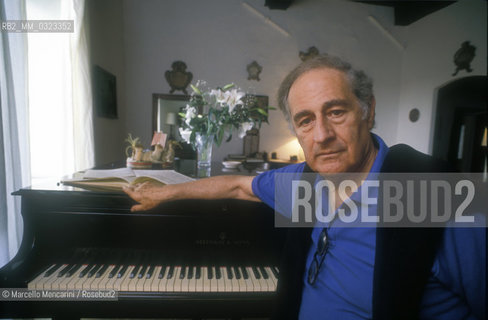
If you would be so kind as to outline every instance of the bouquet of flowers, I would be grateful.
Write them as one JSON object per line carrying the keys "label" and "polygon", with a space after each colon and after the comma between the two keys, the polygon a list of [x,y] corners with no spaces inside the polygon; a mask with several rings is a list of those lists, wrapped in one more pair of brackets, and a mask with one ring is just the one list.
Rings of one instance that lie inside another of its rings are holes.
{"label": "bouquet of flowers", "polygon": [[243,138],[248,130],[255,128],[260,128],[262,122],[267,122],[267,111],[257,106],[257,100],[255,96],[249,95],[235,87],[235,84],[228,84],[221,88],[212,89],[208,89],[205,82],[199,80],[196,85],[191,85],[193,92],[191,95],[189,103],[179,115],[182,117],[182,125],[179,129],[180,134],[185,141],[196,147],[198,137],[212,138],[214,143],[218,146],[221,144],[224,138],[229,142],[232,138],[233,132],[237,131],[239,138]]}

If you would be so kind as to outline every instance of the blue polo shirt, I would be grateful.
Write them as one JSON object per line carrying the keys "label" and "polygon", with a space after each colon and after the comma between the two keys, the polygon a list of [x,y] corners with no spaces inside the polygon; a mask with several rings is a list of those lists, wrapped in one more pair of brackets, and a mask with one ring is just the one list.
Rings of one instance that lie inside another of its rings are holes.
{"label": "blue polo shirt", "polygon": [[[302,302],[300,308],[299,319],[372,319],[373,276],[375,255],[376,231],[375,227],[362,227],[358,228],[344,227],[339,219],[328,226],[329,249],[325,257],[314,285],[309,285],[307,280],[308,270],[317,247],[318,238],[323,226],[317,227],[311,232],[312,243],[307,257],[303,282]],[[484,306],[479,300],[480,295],[484,295],[484,279],[481,285],[478,278],[485,279],[485,275],[475,271],[486,266],[484,253],[478,248],[484,244],[484,229],[480,228],[477,230],[469,229],[469,234],[459,232],[458,228],[446,231],[442,248],[436,258],[429,283],[424,294],[421,316],[424,319],[470,319],[469,315],[484,313]],[[278,174],[290,174],[299,179],[305,167],[305,163],[300,163],[264,173],[253,179],[252,188],[255,195],[278,212],[286,212],[291,200],[285,198],[279,199],[279,195],[290,190],[275,190],[283,187],[281,183],[275,184]],[[381,138],[372,134],[378,153],[368,176],[369,178],[380,170],[389,149]],[[350,198],[358,204],[360,209],[360,187]],[[369,205],[367,209],[370,216],[376,215],[377,205]],[[467,295],[472,297],[470,303],[476,310],[471,310],[463,299]],[[453,272],[463,275],[462,280],[455,280],[452,276]],[[452,252],[453,242],[459,251],[466,250],[458,255]],[[458,257],[463,257],[463,268]],[[473,241],[479,244],[472,248]],[[377,190],[373,189],[372,198]],[[477,263],[483,263],[478,268]]]}

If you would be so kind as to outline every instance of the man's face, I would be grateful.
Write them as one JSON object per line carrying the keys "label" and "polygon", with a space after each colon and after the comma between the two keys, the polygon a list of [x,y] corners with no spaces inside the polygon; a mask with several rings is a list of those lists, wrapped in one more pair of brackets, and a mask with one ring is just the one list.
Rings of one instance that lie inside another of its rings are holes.
{"label": "man's face", "polygon": [[364,117],[358,100],[353,93],[344,73],[333,69],[323,68],[309,71],[301,75],[294,83],[289,91],[288,100],[292,122],[299,142],[303,149],[307,163],[315,171],[325,173],[354,172],[367,172],[374,159],[374,147],[369,131],[373,127],[374,113],[374,99],[368,115]]}

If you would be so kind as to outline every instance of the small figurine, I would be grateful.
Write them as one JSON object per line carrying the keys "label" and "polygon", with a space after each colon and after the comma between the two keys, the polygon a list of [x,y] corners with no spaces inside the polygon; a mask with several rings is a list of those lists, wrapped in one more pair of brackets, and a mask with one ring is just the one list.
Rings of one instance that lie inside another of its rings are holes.
{"label": "small figurine", "polygon": [[162,166],[165,167],[171,167],[174,161],[175,153],[175,148],[177,147],[181,149],[183,149],[182,148],[181,144],[177,141],[176,140],[172,140],[167,143],[167,147],[165,148],[163,153],[162,156]]}
{"label": "small figurine", "polygon": [[167,138],[167,134],[166,134],[162,132],[154,132],[153,138],[151,144],[155,148],[150,157],[151,161],[155,163],[160,163],[161,161],[162,154],[165,147]]}
{"label": "small figurine", "polygon": [[473,70],[471,68],[470,64],[474,58],[475,56],[476,47],[472,45],[471,45],[469,41],[466,41],[462,43],[461,48],[457,50],[454,56],[454,62],[456,66],[456,69],[452,76],[456,76],[459,71],[464,69],[468,72],[472,72]]}
{"label": "small figurine", "polygon": [[150,160],[148,162],[148,157],[150,157],[150,153],[144,152],[142,143],[138,137],[134,138],[129,134],[126,140],[129,144],[125,151],[128,158],[126,159],[127,167],[137,169],[142,169],[151,168],[152,164]]}
{"label": "small figurine", "polygon": [[[142,160],[143,152],[143,146],[140,141],[140,137],[133,138],[131,134],[129,133],[128,137],[125,141],[129,143],[129,145],[126,149],[125,151],[127,157],[134,160],[135,161],[140,161]],[[130,151],[130,156],[129,154]]]}
{"label": "small figurine", "polygon": [[175,61],[172,65],[172,70],[165,71],[165,77],[169,84],[171,88],[170,93],[172,93],[177,90],[181,90],[184,94],[188,95],[186,88],[191,82],[193,78],[192,73],[186,71],[187,65],[182,61]]}

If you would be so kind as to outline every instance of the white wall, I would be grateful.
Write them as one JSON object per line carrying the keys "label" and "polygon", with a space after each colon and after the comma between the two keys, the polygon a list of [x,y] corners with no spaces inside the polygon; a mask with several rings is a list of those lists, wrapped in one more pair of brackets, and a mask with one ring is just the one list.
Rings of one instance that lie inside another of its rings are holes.
{"label": "white wall", "polygon": [[100,66],[116,76],[117,105],[118,119],[99,118],[96,113],[94,109],[95,161],[96,165],[106,164],[112,162],[121,161],[125,159],[124,149],[125,151],[124,140],[127,135],[125,123],[125,115],[126,111],[125,100],[125,83],[124,79],[125,59],[124,61],[122,1],[118,0],[106,0],[102,1],[87,1],[87,11],[89,15],[90,27],[90,41],[91,63]]}
{"label": "white wall", "polygon": [[[94,61],[117,75],[120,120],[97,119],[96,128],[102,137],[97,147],[97,160],[123,159],[123,140],[128,133],[141,137],[148,146],[152,133],[152,93],[169,93],[170,88],[164,77],[164,72],[171,69],[172,61],[183,60],[193,74],[194,80],[203,79],[216,86],[234,82],[245,91],[253,86],[255,93],[269,96],[271,105],[277,106],[275,95],[282,78],[299,62],[298,53],[314,45],[321,51],[342,56],[371,75],[374,80],[377,105],[375,131],[390,145],[403,141],[425,152],[429,151],[434,90],[449,80],[454,69],[452,57],[463,41],[470,40],[477,48],[477,55],[472,65],[475,71],[470,74],[486,74],[486,2],[482,0],[462,0],[418,21],[407,27],[398,27],[393,25],[393,10],[387,7],[337,0],[297,0],[287,11],[267,9],[262,0],[245,0],[252,6],[287,31],[289,36],[284,35],[247,9],[240,0],[124,0],[96,1],[98,25],[92,27],[92,34],[97,38]],[[260,151],[278,152],[278,158],[287,159],[290,155],[300,153],[289,143],[293,138],[279,110],[270,114],[270,125],[264,124],[261,130]],[[235,137],[231,142],[214,149],[214,160],[222,160],[228,153],[242,153],[242,141]],[[247,80],[246,66],[255,59],[263,68],[260,82]],[[369,20],[369,16],[374,17],[405,49],[399,48]],[[408,122],[408,113],[413,106],[421,110],[420,120],[415,123]],[[462,71],[457,77],[466,76]]]}
{"label": "white wall", "polygon": [[[270,96],[270,104],[276,106],[275,95],[280,82],[287,73],[300,62],[298,53],[314,45],[321,51],[343,56],[369,72],[375,80],[377,99],[377,131],[390,143],[394,143],[400,85],[401,51],[390,42],[367,18],[371,14],[394,33],[402,34],[401,28],[392,26],[392,8],[366,5],[345,1],[304,0],[295,2],[287,11],[267,9],[261,0],[246,0],[249,4],[286,30],[291,36],[285,36],[242,5],[242,1],[216,0],[199,1],[191,0],[139,1],[125,0],[123,9],[124,19],[125,68],[126,74],[127,131],[149,143],[151,134],[151,93],[168,93],[170,89],[164,77],[164,72],[170,69],[173,60],[183,60],[194,75],[194,80],[203,79],[216,86],[234,82],[244,90],[254,86],[256,94],[264,94]],[[298,150],[287,150],[283,146],[293,138],[280,112],[275,110],[270,116],[270,125],[264,125],[261,131],[260,151],[277,152],[279,158],[289,158],[290,154],[297,154]],[[231,142],[214,149],[214,159],[220,160],[228,154],[242,152],[242,141],[235,137]],[[248,81],[246,67],[255,59],[263,68],[260,81]]]}
{"label": "white wall", "polygon": [[[487,50],[486,46],[487,38],[487,2],[482,0],[462,0],[416,22],[408,27],[407,42],[407,48],[403,59],[401,96],[397,124],[398,122],[397,141],[409,144],[421,151],[428,153],[432,152],[432,141],[435,116],[435,98],[436,90],[444,84],[457,78],[474,75],[486,75],[487,67]],[[452,75],[456,69],[452,59],[455,53],[464,41],[470,41],[472,45],[476,46],[476,56],[471,65],[473,72],[460,71],[454,78]],[[408,113],[413,108],[418,108],[420,112],[420,120],[414,123],[408,121]]]}

